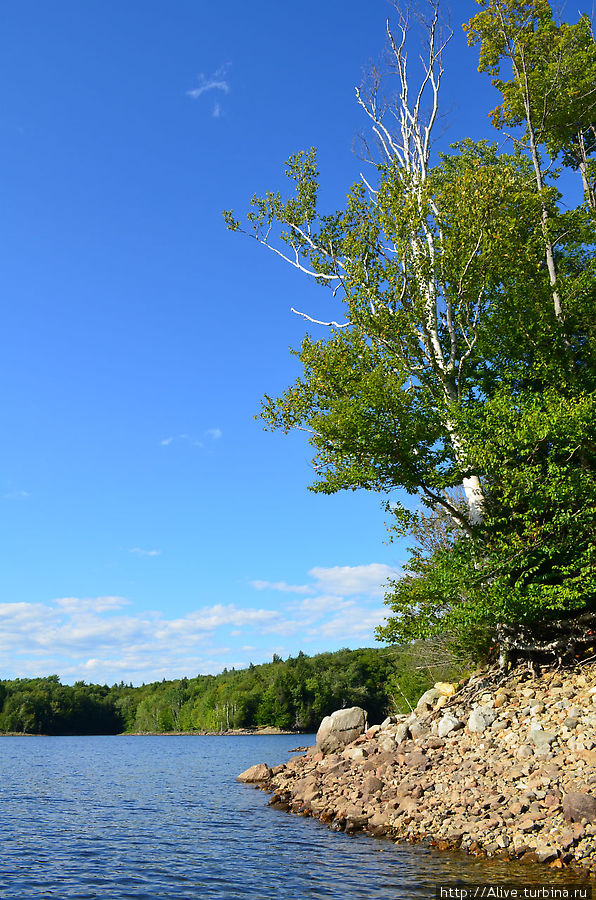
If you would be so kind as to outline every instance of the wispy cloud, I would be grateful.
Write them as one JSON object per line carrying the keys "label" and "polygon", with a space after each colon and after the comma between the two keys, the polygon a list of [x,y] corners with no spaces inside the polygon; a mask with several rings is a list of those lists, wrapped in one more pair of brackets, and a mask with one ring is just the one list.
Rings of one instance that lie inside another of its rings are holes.
{"label": "wispy cloud", "polygon": [[24,490],[16,490],[7,492],[2,495],[3,499],[9,500],[24,499],[29,498],[30,494]]}
{"label": "wispy cloud", "polygon": [[313,567],[308,573],[313,580],[310,584],[292,585],[284,581],[276,582],[257,580],[251,581],[251,586],[258,590],[266,590],[306,595],[300,600],[294,600],[281,607],[277,617],[265,625],[263,630],[265,634],[276,634],[300,643],[306,650],[312,645],[324,645],[319,649],[327,649],[332,642],[338,641],[346,647],[350,642],[360,644],[374,642],[374,628],[382,623],[386,615],[386,609],[380,602],[387,579],[399,576],[400,571],[385,564],[371,563],[357,566]]}
{"label": "wispy cloud", "polygon": [[197,87],[187,91],[187,95],[196,100],[205,93],[214,90],[222,91],[226,95],[230,93],[230,87],[226,77],[230,65],[225,65],[218,68],[212,75],[207,76],[203,73],[198,75],[199,84]]}
{"label": "wispy cloud", "polygon": [[135,555],[143,557],[156,557],[161,555],[162,551],[157,549],[147,550],[140,548],[131,548],[128,552]]}
{"label": "wispy cloud", "polygon": [[288,593],[306,594],[312,591],[312,587],[308,585],[292,585],[282,581],[276,582],[272,582],[261,580],[253,580],[249,584],[257,590],[270,590]]}
{"label": "wispy cloud", "polygon": [[[198,86],[185,92],[188,96],[195,100],[210,92],[219,91],[225,95],[229,94],[231,90],[227,75],[229,65],[225,65],[217,69],[213,74],[208,76],[202,73],[198,76],[199,83]],[[222,105],[217,101],[213,103],[212,112],[212,117],[219,118],[223,115]]]}
{"label": "wispy cloud", "polygon": [[222,429],[216,427],[212,427],[204,430],[200,436],[196,437],[187,433],[175,435],[171,435],[159,441],[161,446],[170,446],[175,443],[185,443],[198,448],[204,448],[221,439],[223,435]]}

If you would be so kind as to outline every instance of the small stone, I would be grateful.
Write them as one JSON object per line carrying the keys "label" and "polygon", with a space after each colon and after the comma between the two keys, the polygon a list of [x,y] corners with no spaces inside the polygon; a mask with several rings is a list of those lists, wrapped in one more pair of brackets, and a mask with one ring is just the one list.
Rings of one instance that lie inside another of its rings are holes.
{"label": "small stone", "polygon": [[497,712],[491,708],[484,706],[479,706],[470,713],[467,725],[469,731],[476,733],[482,733],[497,717]]}
{"label": "small stone", "polygon": [[557,735],[551,732],[537,729],[531,729],[530,734],[533,743],[538,747],[542,747],[545,745],[549,745],[556,740]]}
{"label": "small stone", "polygon": [[461,727],[462,727],[462,724],[456,717],[446,713],[438,722],[438,735],[441,739],[448,734]]}

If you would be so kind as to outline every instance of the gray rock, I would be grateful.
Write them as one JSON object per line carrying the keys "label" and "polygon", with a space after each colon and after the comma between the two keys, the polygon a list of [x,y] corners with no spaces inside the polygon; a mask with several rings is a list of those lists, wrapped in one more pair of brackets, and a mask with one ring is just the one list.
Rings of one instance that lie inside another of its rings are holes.
{"label": "gray rock", "polygon": [[441,692],[435,688],[431,688],[424,693],[419,699],[416,707],[418,711],[428,707],[432,707],[437,700],[442,696]]}
{"label": "gray rock", "polygon": [[352,707],[333,712],[330,716],[325,717],[322,721],[317,732],[316,743],[319,750],[325,754],[334,752],[355,740],[365,729],[366,711],[359,707]]}
{"label": "gray rock", "polygon": [[415,719],[409,723],[409,731],[412,737],[415,738],[423,737],[430,733],[430,728],[423,720]]}
{"label": "gray rock", "polygon": [[461,727],[462,723],[456,717],[446,713],[438,722],[438,736],[441,738]]}
{"label": "gray rock", "polygon": [[498,712],[493,709],[486,706],[477,706],[470,714],[467,725],[470,732],[481,733],[494,722],[498,715]]}
{"label": "gray rock", "polygon": [[566,819],[573,821],[580,822],[584,819],[590,822],[596,822],[596,797],[580,792],[571,792],[564,795],[562,802],[563,812]]}
{"label": "gray rock", "polygon": [[395,731],[394,738],[397,745],[408,739],[410,732],[408,723],[404,722],[399,725],[398,726]]}
{"label": "gray rock", "polygon": [[237,781],[244,783],[255,783],[267,781],[272,777],[272,771],[267,764],[256,764],[246,770],[237,777]]}
{"label": "gray rock", "polygon": [[393,753],[396,748],[396,741],[392,736],[387,736],[382,738],[379,742],[379,748],[382,753]]}
{"label": "gray rock", "polygon": [[530,736],[532,741],[536,747],[542,747],[546,745],[548,746],[556,740],[557,735],[551,732],[535,729],[530,730]]}

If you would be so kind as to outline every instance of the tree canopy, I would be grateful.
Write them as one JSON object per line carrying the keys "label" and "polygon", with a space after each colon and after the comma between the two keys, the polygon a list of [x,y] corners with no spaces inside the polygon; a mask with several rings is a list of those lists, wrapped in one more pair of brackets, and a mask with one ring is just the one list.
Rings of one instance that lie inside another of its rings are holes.
{"label": "tree canopy", "polygon": [[[594,184],[596,49],[589,20],[583,15],[575,25],[557,22],[546,0],[479,0],[480,12],[465,26],[470,44],[480,47],[479,70],[488,72],[504,100],[492,115],[497,129],[511,128],[509,148],[463,138],[446,153],[434,153],[432,139],[438,112],[444,52],[449,40],[434,2],[424,23],[426,42],[420,83],[413,84],[407,63],[408,16],[387,25],[391,73],[399,79],[396,97],[386,98],[382,73],[356,95],[379,145],[370,176],[352,185],[343,208],[330,214],[319,211],[316,153],[313,149],[294,155],[286,167],[295,192],[287,199],[275,192],[253,199],[245,221],[225,212],[228,228],[247,233],[330,290],[341,310],[333,322],[300,312],[310,325],[329,329],[323,338],[307,334],[297,354],[304,372],[280,397],[265,397],[261,414],[267,428],[307,430],[314,450],[315,491],[369,489],[386,495],[395,531],[416,537],[406,576],[390,587],[387,599],[393,613],[379,637],[396,643],[444,632],[480,646],[499,622],[527,622],[593,607],[596,599],[596,310]],[[573,207],[558,186],[564,169],[580,171],[585,201]]]}

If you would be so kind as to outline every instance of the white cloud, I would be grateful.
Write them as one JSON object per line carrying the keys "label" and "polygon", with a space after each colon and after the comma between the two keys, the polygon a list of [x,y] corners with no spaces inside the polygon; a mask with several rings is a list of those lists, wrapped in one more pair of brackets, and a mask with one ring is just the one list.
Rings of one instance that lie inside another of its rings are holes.
{"label": "white cloud", "polygon": [[222,433],[221,429],[217,428],[210,428],[206,430],[206,435],[213,440],[217,440],[222,437]]}
{"label": "white cloud", "polygon": [[217,118],[221,117],[222,113],[220,104],[216,102],[213,107],[212,112],[212,117]]}
{"label": "white cloud", "polygon": [[353,566],[337,566],[329,568],[317,567],[312,568],[309,572],[316,580],[320,589],[339,594],[364,594],[378,596],[383,595],[385,582],[391,577],[395,577],[400,573],[386,564],[372,563],[367,565]]}
{"label": "white cloud", "polygon": [[[82,679],[110,683],[121,680],[137,682],[211,673],[271,658],[272,653],[318,652],[340,646],[361,646],[374,644],[374,628],[383,621],[385,610],[378,601],[383,581],[390,575],[399,574],[388,566],[376,563],[359,566],[315,567],[309,571],[313,582],[302,584],[262,581],[251,582],[254,590],[279,592],[274,609],[265,604],[229,603],[202,604],[180,616],[153,610],[137,610],[122,596],[62,597],[45,603],[0,602],[0,677],[22,677],[57,673],[65,680]],[[283,641],[285,646],[271,646]]]}
{"label": "white cloud", "polygon": [[312,592],[312,587],[307,585],[291,585],[283,581],[277,582],[271,582],[263,580],[254,580],[250,582],[252,587],[258,590],[271,590],[290,593],[306,594]]}
{"label": "white cloud", "polygon": [[385,564],[372,563],[367,565],[353,566],[313,567],[308,574],[314,578],[313,584],[295,585],[289,584],[284,581],[274,582],[263,580],[254,580],[250,582],[251,586],[258,590],[272,590],[291,593],[308,594],[319,592],[337,595],[352,595],[361,594],[369,596],[382,596],[387,579],[400,575],[399,571]]}
{"label": "white cloud", "polygon": [[361,608],[353,607],[345,612],[337,615],[331,619],[319,625],[309,633],[318,639],[322,637],[343,642],[355,641],[369,641],[371,636],[378,625],[382,624],[388,611],[383,607],[367,610]]}
{"label": "white cloud", "polygon": [[128,552],[139,556],[148,557],[156,557],[161,555],[162,551],[154,549],[152,550],[147,550],[140,548],[131,548]]}
{"label": "white cloud", "polygon": [[26,499],[30,497],[30,493],[24,490],[15,490],[3,494],[3,499],[9,500],[22,499]]}
{"label": "white cloud", "polygon": [[220,657],[232,654],[232,650],[214,636],[219,629],[239,628],[244,636],[247,629],[254,628],[259,632],[278,615],[277,611],[255,608],[241,608],[233,604],[218,604],[198,608],[178,618],[167,618],[159,612],[152,611],[124,614],[121,609],[130,602],[121,597],[71,598],[58,598],[48,603],[0,603],[0,652],[4,661],[0,677],[22,677],[57,672],[64,678],[95,678],[101,681],[128,680],[150,680],[217,671],[229,661],[216,662]]}
{"label": "white cloud", "polygon": [[98,613],[118,610],[129,604],[130,601],[120,596],[103,596],[95,598],[58,598],[53,601],[57,606],[65,612],[70,614],[86,612],[91,612]]}

